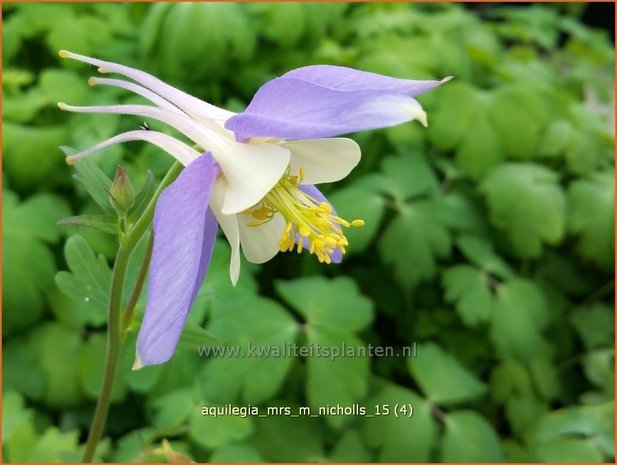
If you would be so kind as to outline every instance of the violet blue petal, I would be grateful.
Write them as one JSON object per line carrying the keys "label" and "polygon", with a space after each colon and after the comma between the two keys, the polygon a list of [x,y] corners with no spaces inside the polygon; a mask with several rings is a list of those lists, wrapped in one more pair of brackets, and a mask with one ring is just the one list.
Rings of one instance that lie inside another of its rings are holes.
{"label": "violet blue petal", "polygon": [[365,130],[387,127],[403,123],[418,117],[422,110],[420,104],[412,98],[404,94],[380,90],[364,90],[344,91],[326,87],[301,79],[281,77],[268,82],[259,89],[245,111],[234,116],[227,120],[225,127],[234,132],[238,140],[243,141],[251,137],[269,137],[285,139],[309,139],[335,136]]}
{"label": "violet blue petal", "polygon": [[328,65],[314,65],[294,69],[281,77],[298,79],[331,89],[342,91],[350,91],[373,90],[391,93],[400,93],[412,97],[428,91],[440,85],[444,81],[432,80],[412,80],[395,78],[378,74],[340,66]]}
{"label": "violet blue petal", "polygon": [[[328,200],[326,198],[315,186],[310,184],[300,185],[299,188],[303,192],[319,202],[325,202],[332,206]],[[336,247],[333,252],[330,256],[332,262],[337,264],[341,262],[343,255],[341,251]],[[307,239],[297,234],[297,240],[303,239],[303,247],[308,250],[310,246],[308,243]],[[332,207],[332,213],[337,216],[336,210]]]}
{"label": "violet blue petal", "polygon": [[163,191],[157,203],[153,222],[154,242],[148,282],[147,304],[142,325],[138,334],[136,367],[165,363],[173,354],[191,307],[207,271],[216,237],[218,225],[208,203],[214,182],[219,172],[218,166],[214,161],[211,154],[207,152],[188,165],[180,174],[178,178]]}

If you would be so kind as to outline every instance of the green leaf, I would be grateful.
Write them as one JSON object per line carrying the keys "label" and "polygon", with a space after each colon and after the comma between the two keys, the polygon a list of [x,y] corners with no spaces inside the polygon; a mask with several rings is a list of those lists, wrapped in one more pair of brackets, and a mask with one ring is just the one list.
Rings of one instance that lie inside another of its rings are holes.
{"label": "green leaf", "polygon": [[515,278],[498,287],[496,303],[491,324],[490,335],[498,355],[502,357],[511,356],[527,362],[537,356],[542,347],[543,340],[541,332],[547,322],[547,312],[545,299],[542,292],[535,283],[521,279]]}
{"label": "green leaf", "polygon": [[112,184],[112,180],[99,168],[92,161],[85,159],[80,159],[72,163],[76,171],[74,178],[82,183],[92,198],[103,211],[110,215],[117,216],[110,202],[109,194]]}
{"label": "green leaf", "polygon": [[411,152],[405,156],[393,157],[388,157],[384,159],[381,166],[384,176],[376,187],[383,192],[393,197],[396,203],[399,204],[413,197],[429,194],[433,194],[437,193],[439,186],[438,181],[432,169],[426,160],[425,156],[419,152]]}
{"label": "green leaf", "polygon": [[557,181],[557,174],[542,166],[529,163],[507,163],[496,168],[486,175],[479,188],[486,198],[490,213],[490,220],[495,227],[503,231],[510,241],[514,253],[523,258],[537,257],[541,253],[543,242],[554,246],[562,240],[565,227],[565,196]]}
{"label": "green leaf", "polygon": [[245,439],[253,432],[253,425],[250,417],[243,418],[235,415],[225,416],[204,416],[196,414],[191,417],[189,433],[189,437],[198,445],[209,449],[213,449]]}
{"label": "green leaf", "polygon": [[[275,286],[284,301],[297,310],[306,318],[307,324],[306,331],[308,347],[320,347],[323,352],[307,357],[308,372],[307,391],[310,404],[314,407],[337,404],[349,406],[363,397],[366,391],[369,372],[369,357],[354,356],[350,357],[343,352],[361,350],[362,341],[350,333],[361,330],[369,324],[372,318],[372,303],[360,294],[354,282],[348,278],[341,277],[330,280],[320,277],[311,277],[288,282],[277,281]],[[346,419],[338,416],[328,416],[327,421],[334,426],[340,427]]]}
{"label": "green leaf", "polygon": [[[374,413],[377,405],[381,410],[385,404],[390,407],[390,414],[363,419],[365,440],[369,445],[378,448],[377,462],[429,462],[431,451],[437,438],[437,424],[432,414],[431,404],[414,392],[405,388],[393,385],[389,385],[378,394],[367,402],[367,413]],[[395,405],[411,404],[413,411],[412,417],[401,416],[396,417],[393,412]]]}
{"label": "green leaf", "polygon": [[445,257],[450,253],[451,241],[448,231],[438,213],[442,205],[437,200],[423,200],[404,205],[399,212],[398,216],[388,225],[379,243],[379,251],[384,262],[393,266],[395,276],[403,287],[409,289],[423,280],[432,278],[436,271],[436,258]]}
{"label": "green leaf", "polygon": [[39,362],[39,353],[33,348],[37,347],[37,341],[35,338],[38,333],[36,330],[26,336],[10,339],[5,345],[3,349],[3,389],[8,390],[14,390],[32,399],[41,399],[45,393],[46,385],[46,381],[45,376]]}
{"label": "green leaf", "polygon": [[604,456],[598,448],[586,438],[567,437],[569,438],[561,438],[545,442],[535,448],[536,455],[540,461],[552,463],[565,462],[596,463],[600,463],[605,462]]}
{"label": "green leaf", "polygon": [[178,342],[177,349],[191,350],[193,353],[196,347],[201,346],[201,347],[210,346],[220,346],[222,342],[210,332],[195,323],[188,320],[183,328]]}
{"label": "green leaf", "polygon": [[614,177],[612,172],[608,172],[595,174],[588,179],[580,179],[575,181],[569,186],[568,193],[569,212],[568,221],[568,231],[578,237],[577,247],[583,257],[596,263],[606,269],[612,268],[614,260]]}
{"label": "green leaf", "polygon": [[3,444],[11,441],[11,437],[15,431],[19,429],[22,424],[30,422],[33,416],[33,411],[25,408],[24,398],[17,391],[9,390],[5,390],[3,396],[3,411],[2,420]]}
{"label": "green leaf", "polygon": [[3,305],[5,310],[3,314],[4,332],[9,333],[15,329],[27,327],[35,322],[42,314],[44,305],[44,295],[53,285],[52,277],[56,270],[54,257],[45,243],[54,243],[60,238],[60,232],[55,224],[57,220],[70,212],[65,200],[50,194],[36,194],[20,204],[16,195],[10,191],[3,190],[3,268],[8,271],[3,277]]}
{"label": "green leaf", "polygon": [[87,81],[81,76],[73,72],[60,69],[46,69],[41,74],[39,80],[39,85],[41,90],[48,100],[48,103],[55,106],[59,102],[65,102],[74,105],[80,105],[85,103],[86,98],[90,91]]}
{"label": "green leaf", "polygon": [[[247,294],[228,294],[212,302],[211,320],[208,325],[208,330],[227,347],[219,347],[215,349],[229,349],[229,352],[213,352],[214,356],[205,364],[202,374],[202,395],[206,401],[231,402],[240,397],[245,402],[254,404],[268,399],[278,391],[292,364],[293,358],[285,355],[285,349],[295,340],[298,329],[297,323],[281,306],[270,300]],[[245,325],[250,320],[250,326]]]}
{"label": "green leaf", "polygon": [[473,326],[489,320],[493,310],[493,299],[487,276],[484,272],[467,265],[457,265],[445,271],[443,277],[443,282],[446,292],[445,296],[446,300],[456,304],[456,308],[466,326]]}
{"label": "green leaf", "polygon": [[209,457],[209,461],[213,463],[260,463],[265,461],[253,445],[246,443],[232,443],[234,444],[229,444],[216,449],[214,453]]}
{"label": "green leaf", "polygon": [[199,410],[199,406],[192,389],[187,387],[172,391],[162,396],[154,398],[151,404],[153,411],[153,415],[152,422],[153,426],[162,430],[166,430],[181,426],[184,423],[192,416],[200,417]]}
{"label": "green leaf", "polygon": [[458,411],[446,414],[444,435],[442,441],[441,460],[445,462],[500,462],[504,460],[503,450],[497,434],[494,428],[484,417],[473,411]]}
{"label": "green leaf", "polygon": [[497,130],[498,137],[508,157],[528,160],[534,158],[540,142],[540,135],[544,128],[549,115],[544,96],[538,88],[530,88],[524,85],[499,86],[492,97],[489,113],[491,121]]}
{"label": "green leaf", "polygon": [[515,359],[507,358],[499,363],[493,370],[491,374],[490,385],[490,390],[493,400],[497,403],[504,403],[510,398],[516,395],[526,395],[532,392],[532,386],[530,377],[524,365]]}
{"label": "green leaf", "polygon": [[[94,333],[85,342],[79,354],[78,369],[79,378],[83,391],[88,398],[95,401],[100,395],[100,391],[103,380],[103,376],[105,368],[106,350],[107,344],[105,335],[101,333]],[[124,373],[120,373],[116,376],[110,397],[112,403],[121,401],[126,398],[126,382]]]}
{"label": "green leaf", "polygon": [[347,250],[347,255],[352,255],[359,254],[365,251],[377,232],[383,216],[385,208],[385,202],[382,196],[378,195],[375,191],[370,189],[369,176],[350,186],[337,191],[333,194],[327,197],[337,211],[338,215],[350,221],[354,219],[361,219],[365,221],[365,226],[358,228],[349,228],[344,231],[349,243]]}
{"label": "green leaf", "polygon": [[8,122],[3,122],[3,131],[2,147],[3,159],[3,169],[10,177],[12,181],[12,187],[24,191],[35,191],[46,185],[53,185],[63,172],[64,166],[62,153],[58,150],[59,146],[65,143],[68,135],[66,126],[54,126],[36,127],[28,125],[20,125]]}
{"label": "green leaf", "polygon": [[595,350],[586,354],[583,360],[583,366],[587,379],[594,385],[608,393],[613,393],[615,384],[614,377],[614,349],[606,349],[602,350]]}
{"label": "green leaf", "polygon": [[372,321],[372,302],[361,294],[354,281],[346,277],[340,277],[329,280],[323,277],[309,277],[286,282],[278,280],[275,284],[276,291],[286,303],[300,312],[306,319],[309,326],[315,329],[325,328],[342,332],[355,332],[364,328]]}
{"label": "green leaf", "polygon": [[474,133],[476,129],[476,117],[484,105],[485,98],[476,89],[465,82],[456,80],[446,84],[439,90],[440,94],[437,107],[430,113],[430,123],[428,127],[428,135],[432,145],[439,149],[446,151],[455,149],[457,146],[464,145],[466,140],[471,138],[468,133]]}
{"label": "green leaf", "polygon": [[40,365],[45,377],[45,387],[44,400],[47,405],[54,408],[63,409],[76,406],[80,404],[82,397],[79,380],[79,362],[81,343],[81,336],[78,332],[57,322],[51,322],[38,327],[32,336],[37,345],[36,349],[39,355]]}
{"label": "green leaf", "polygon": [[111,271],[105,258],[101,255],[97,257],[87,241],[80,236],[76,235],[69,238],[65,245],[65,256],[70,272],[62,271],[56,274],[56,282],[59,288],[68,296],[79,302],[87,304],[92,312],[106,312],[108,305],[111,286]]}
{"label": "green leaf", "polygon": [[360,434],[357,430],[349,430],[344,433],[334,446],[328,457],[328,462],[362,462],[364,463],[373,461],[372,456],[368,450]]}
{"label": "green leaf", "polygon": [[80,215],[78,216],[73,216],[59,220],[57,225],[67,225],[91,228],[115,235],[119,234],[119,229],[118,218],[112,215]]}
{"label": "green leaf", "polygon": [[549,408],[547,404],[539,399],[532,393],[526,393],[528,394],[514,395],[506,400],[505,407],[505,413],[512,431],[519,435],[525,432],[531,426],[537,422],[540,417],[547,412]]}
{"label": "green leaf", "polygon": [[578,307],[570,313],[569,319],[574,329],[588,349],[592,349],[602,347],[608,347],[612,345],[614,340],[614,310],[610,306],[600,303],[595,303]]}
{"label": "green leaf", "polygon": [[478,398],[486,392],[486,386],[481,382],[454,357],[433,343],[418,344],[417,352],[418,356],[409,359],[408,363],[411,374],[424,393],[427,399],[434,403],[447,405],[454,404]]}
{"label": "green leaf", "polygon": [[456,242],[457,246],[469,261],[481,269],[504,279],[512,277],[514,273],[506,261],[494,252],[493,248],[489,239],[470,235],[462,235],[458,237]]}
{"label": "green leaf", "polygon": [[[293,418],[285,415],[270,415],[266,417],[255,419],[255,433],[251,441],[257,448],[264,459],[270,462],[289,462],[293,461],[306,462],[323,462],[325,458],[323,439],[324,432],[317,419],[304,417]],[[284,402],[274,402],[267,405],[272,406],[290,407],[293,412],[298,412],[298,406],[293,402],[286,401]]]}

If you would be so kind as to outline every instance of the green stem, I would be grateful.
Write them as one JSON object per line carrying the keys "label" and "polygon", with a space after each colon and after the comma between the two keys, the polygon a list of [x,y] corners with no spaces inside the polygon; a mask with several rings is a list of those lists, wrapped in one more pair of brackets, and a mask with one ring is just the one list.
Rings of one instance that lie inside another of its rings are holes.
{"label": "green stem", "polygon": [[[105,425],[109,409],[111,394],[123,340],[121,328],[121,313],[123,289],[130,256],[140,239],[151,224],[157,200],[164,189],[175,180],[183,168],[180,163],[174,163],[157,189],[142,215],[126,235],[120,234],[120,243],[113,270],[108,316],[108,327],[107,350],[103,382],[91,425],[82,460],[83,463],[91,462]],[[144,284],[138,279],[133,295],[140,293],[137,288]],[[127,310],[135,307],[130,304]]]}
{"label": "green stem", "polygon": [[100,394],[94,415],[85,449],[82,462],[91,462],[107,418],[115,374],[121,350],[120,324],[120,315],[123,287],[129,258],[132,250],[121,244],[118,250],[113,271],[108,320],[107,354],[103,381]]}
{"label": "green stem", "polygon": [[125,334],[131,323],[132,316],[143,287],[148,272],[153,246],[154,235],[150,234],[144,257],[139,271],[136,283],[128,303],[123,317],[122,330],[122,334]]}

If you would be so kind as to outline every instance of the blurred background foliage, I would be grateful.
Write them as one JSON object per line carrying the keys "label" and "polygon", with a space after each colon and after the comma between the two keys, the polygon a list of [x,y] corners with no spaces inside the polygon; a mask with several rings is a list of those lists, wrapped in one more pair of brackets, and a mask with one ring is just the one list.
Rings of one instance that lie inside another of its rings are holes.
{"label": "blurred background foliage", "polygon": [[[61,217],[98,211],[65,162],[58,145],[83,148],[142,122],[129,117],[62,114],[55,105],[59,100],[78,105],[136,101],[114,87],[89,89],[86,78],[96,70],[57,58],[59,48],[142,68],[205,100],[240,112],[260,84],[293,68],[316,63],[338,64],[405,78],[434,79],[453,74],[455,80],[420,98],[430,117],[428,130],[416,123],[352,136],[362,145],[363,161],[347,180],[324,188],[343,217],[365,218],[366,227],[349,232],[350,252],[341,266],[322,266],[312,256],[280,255],[261,267],[245,266],[237,289],[228,280],[228,246],[221,240],[190,320],[193,330],[169,364],[131,372],[135,333],[130,334],[115,388],[107,430],[97,457],[106,461],[200,460],[204,461],[613,461],[614,323],[613,305],[614,229],[614,52],[609,32],[588,27],[579,18],[598,4],[475,5],[437,4],[256,4],[210,3],[3,4],[3,448],[5,461],[78,461],[99,388],[104,354],[106,285],[115,248],[113,235],[55,225]],[[417,346],[417,358],[264,359],[200,358],[195,347],[201,325],[225,344],[304,344]],[[267,406],[413,404],[414,417],[202,418],[200,406],[229,404]],[[171,164],[170,157],[143,143],[130,143],[91,157],[110,177],[118,163],[126,167],[136,187],[145,181],[147,168],[159,179]]]}

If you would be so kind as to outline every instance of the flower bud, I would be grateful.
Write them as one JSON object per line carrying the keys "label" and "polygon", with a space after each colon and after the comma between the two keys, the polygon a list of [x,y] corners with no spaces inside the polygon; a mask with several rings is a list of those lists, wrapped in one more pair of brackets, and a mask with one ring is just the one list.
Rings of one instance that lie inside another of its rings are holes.
{"label": "flower bud", "polygon": [[125,216],[134,203],[134,191],[125,169],[118,165],[116,172],[111,188],[109,192],[111,204],[120,216]]}

